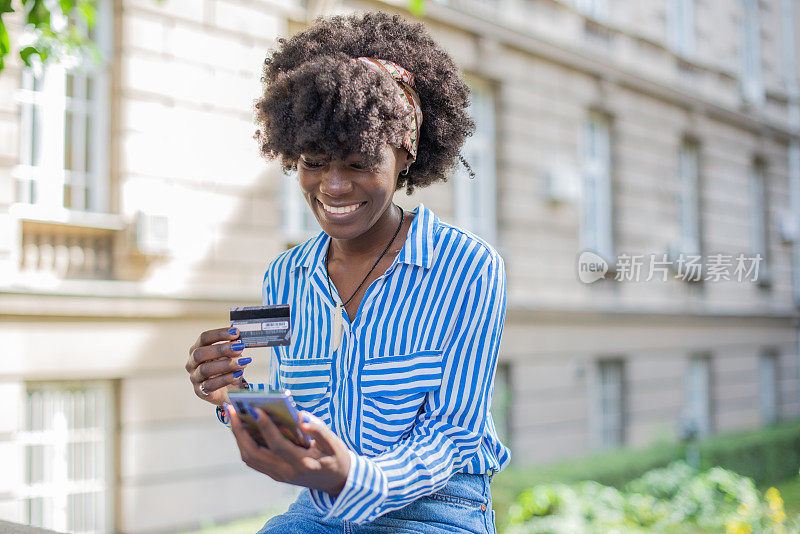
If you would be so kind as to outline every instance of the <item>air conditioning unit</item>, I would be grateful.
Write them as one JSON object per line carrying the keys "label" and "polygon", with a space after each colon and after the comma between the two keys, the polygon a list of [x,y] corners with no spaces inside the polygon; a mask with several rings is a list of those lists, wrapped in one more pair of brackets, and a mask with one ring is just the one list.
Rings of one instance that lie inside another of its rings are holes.
{"label": "air conditioning unit", "polygon": [[166,255],[169,251],[169,217],[149,214],[140,211],[136,214],[133,228],[134,232],[134,236],[133,242],[137,253],[148,256],[161,256]]}

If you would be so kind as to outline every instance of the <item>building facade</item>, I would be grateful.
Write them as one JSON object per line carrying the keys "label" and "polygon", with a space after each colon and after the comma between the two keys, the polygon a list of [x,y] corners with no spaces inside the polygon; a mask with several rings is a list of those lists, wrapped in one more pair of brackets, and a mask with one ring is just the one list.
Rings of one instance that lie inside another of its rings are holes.
{"label": "building facade", "polygon": [[[652,0],[644,3],[609,0],[427,0],[422,21],[461,67],[470,86],[477,130],[462,152],[478,175],[471,181],[459,166],[451,180],[395,199],[410,210],[422,201],[442,218],[468,228],[492,243],[506,259],[508,310],[495,389],[494,418],[519,465],[584,454],[596,450],[762,426],[800,415],[798,308],[800,301],[800,147],[797,79],[800,9],[789,0]],[[251,106],[259,94],[262,61],[278,37],[300,31],[317,15],[379,9],[409,16],[405,1],[179,0],[156,1],[103,0],[94,37],[106,59],[94,67],[54,66],[34,73],[11,57],[0,77],[0,325],[4,341],[0,382],[10,415],[0,423],[0,518],[73,532],[164,532],[280,508],[295,492],[244,467],[229,433],[193,394],[182,366],[199,332],[226,325],[228,307],[259,303],[261,278],[269,260],[318,231],[292,178],[257,156]],[[257,351],[246,376],[266,377],[267,357]],[[9,21],[12,39],[21,35],[21,16]]]}

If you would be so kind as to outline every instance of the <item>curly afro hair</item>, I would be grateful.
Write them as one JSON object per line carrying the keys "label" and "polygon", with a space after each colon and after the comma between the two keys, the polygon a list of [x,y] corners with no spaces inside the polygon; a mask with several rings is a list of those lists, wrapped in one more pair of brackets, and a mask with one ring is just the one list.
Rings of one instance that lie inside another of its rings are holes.
{"label": "curly afro hair", "polygon": [[440,180],[445,182],[458,157],[473,174],[459,152],[466,138],[474,132],[475,124],[468,114],[469,89],[449,55],[437,46],[422,24],[408,22],[399,16],[378,12],[317,19],[313,26],[288,39],[278,39],[278,50],[266,59],[262,78],[263,96],[255,102],[255,119],[259,129],[256,133],[262,155],[268,159],[280,157],[284,172],[295,170],[301,153],[325,154],[340,160],[359,152],[366,167],[373,168],[381,162],[380,149],[387,143],[398,147],[407,128],[404,120],[410,109],[397,98],[400,88],[394,81],[351,59],[362,56],[389,60],[399,64],[414,74],[423,115],[416,160],[407,173],[399,176],[397,189],[405,188],[410,195],[416,187],[423,187]]}

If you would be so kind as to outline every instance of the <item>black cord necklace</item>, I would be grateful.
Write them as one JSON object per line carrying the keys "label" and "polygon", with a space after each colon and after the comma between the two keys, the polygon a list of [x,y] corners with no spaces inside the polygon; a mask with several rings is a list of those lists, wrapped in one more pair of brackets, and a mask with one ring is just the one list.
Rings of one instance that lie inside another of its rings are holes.
{"label": "black cord necklace", "polygon": [[[401,220],[392,238],[367,274],[363,279],[349,299],[343,303],[337,304],[334,316],[333,334],[334,338],[332,345],[332,352],[337,351],[341,343],[343,323],[343,312],[345,307],[355,296],[386,253],[397,236],[402,226],[404,219],[404,211],[401,207]],[[332,290],[330,277],[328,271],[328,262],[330,247],[330,242],[325,257],[326,277],[331,300],[335,301]]]}

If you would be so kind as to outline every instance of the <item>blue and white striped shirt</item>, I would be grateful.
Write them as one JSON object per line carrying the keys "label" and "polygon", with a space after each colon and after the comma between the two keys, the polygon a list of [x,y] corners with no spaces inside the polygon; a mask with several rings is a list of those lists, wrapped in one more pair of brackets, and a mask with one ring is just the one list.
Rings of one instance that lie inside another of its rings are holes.
{"label": "blue and white striped shirt", "polygon": [[274,348],[267,388],[291,390],[299,407],[318,416],[346,443],[352,459],[345,487],[337,497],[311,489],[312,500],[322,513],[361,524],[442,488],[453,473],[482,473],[501,470],[510,461],[510,452],[498,438],[490,413],[492,387],[506,307],[504,263],[496,250],[475,236],[440,220],[422,204],[417,209],[403,246],[390,268],[369,286],[352,321],[345,315],[341,347],[331,355],[334,302],[329,293],[324,257],[331,238],[324,233],[282,254],[271,263],[264,278],[263,302],[291,304],[292,345]]}

